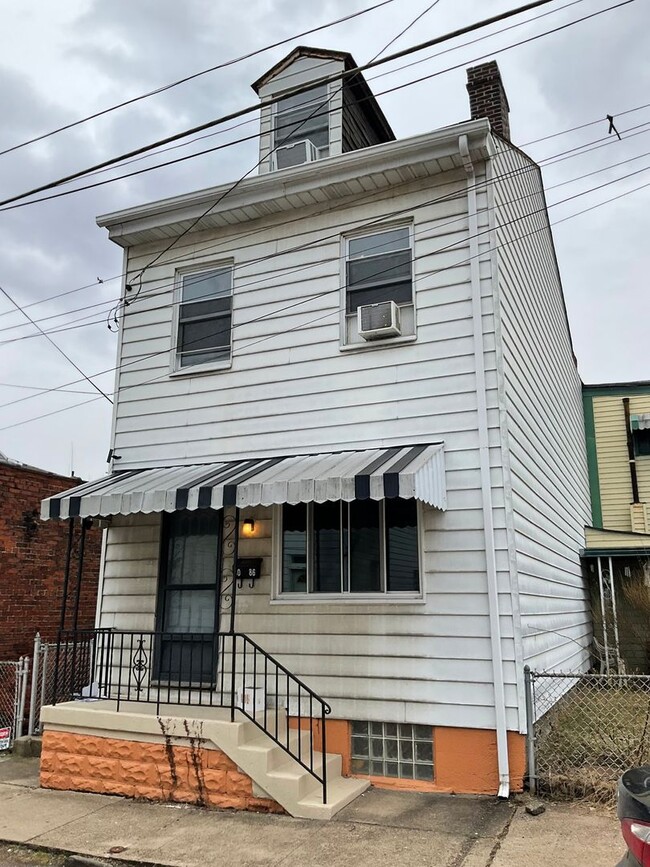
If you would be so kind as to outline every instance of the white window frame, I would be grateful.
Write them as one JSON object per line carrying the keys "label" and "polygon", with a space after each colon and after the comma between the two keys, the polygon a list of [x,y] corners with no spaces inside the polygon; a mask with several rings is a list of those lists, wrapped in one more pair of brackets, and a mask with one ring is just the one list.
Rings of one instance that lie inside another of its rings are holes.
{"label": "white window frame", "polygon": [[[341,236],[340,249],[341,300],[340,305],[340,351],[366,351],[415,342],[417,338],[417,309],[415,301],[416,294],[415,290],[416,274],[415,263],[415,234],[413,220],[379,225],[370,231],[366,229],[347,233]],[[411,252],[411,302],[400,302],[396,305],[401,308],[411,308],[413,312],[413,332],[399,337],[388,338],[370,341],[356,342],[348,342],[348,323],[350,319],[356,321],[357,312],[347,314],[347,268],[350,241],[360,238],[376,235],[403,228],[407,228],[409,232],[409,244]]]}
{"label": "white window frame", "polygon": [[[332,119],[331,102],[332,98],[329,85],[325,83],[325,100],[327,104],[326,110],[327,114],[327,134],[328,142],[326,146],[316,147],[319,159],[325,158],[331,154],[332,140],[332,130],[331,117]],[[276,141],[276,120],[280,112],[280,102],[276,102],[271,107],[270,126],[271,159],[274,170],[278,170],[276,156],[277,148],[284,145]],[[313,103],[317,103],[318,97],[313,100]],[[281,94],[278,95],[283,98]]]}
{"label": "white window frame", "polygon": [[[385,605],[400,604],[426,604],[426,596],[423,546],[425,529],[423,503],[416,501],[419,591],[389,591],[385,590],[374,592],[354,593],[348,590],[335,593],[303,592],[282,592],[283,568],[283,548],[282,505],[273,506],[272,576],[273,574],[271,604],[287,605],[296,604],[310,604],[318,605],[324,603],[359,604]],[[311,526],[307,534],[307,562],[310,562],[313,539]],[[381,531],[382,543],[380,553],[383,560],[385,548],[385,527],[382,522]],[[385,580],[385,571],[382,564],[382,581]]]}
{"label": "white window frame", "polygon": [[[204,372],[210,372],[228,369],[232,366],[233,350],[233,337],[235,310],[235,264],[233,259],[227,259],[205,264],[190,266],[176,271],[173,299],[172,334],[172,348],[170,360],[170,376],[186,376]],[[226,269],[231,269],[231,315],[230,352],[227,358],[209,361],[192,365],[181,366],[179,349],[178,345],[181,307],[183,303],[182,299],[183,279],[188,276]]]}

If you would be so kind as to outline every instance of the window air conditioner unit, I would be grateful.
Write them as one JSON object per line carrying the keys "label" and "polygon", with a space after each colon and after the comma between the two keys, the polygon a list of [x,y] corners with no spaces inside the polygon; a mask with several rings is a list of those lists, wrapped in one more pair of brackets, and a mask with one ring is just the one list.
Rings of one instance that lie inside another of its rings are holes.
{"label": "window air conditioner unit", "polygon": [[281,169],[295,166],[314,161],[318,159],[318,150],[310,140],[306,139],[290,143],[277,148],[275,152],[275,161],[277,169]]}
{"label": "window air conditioner unit", "polygon": [[369,305],[359,306],[357,310],[359,335],[365,340],[370,341],[390,337],[401,336],[400,309],[394,301],[386,301]]}

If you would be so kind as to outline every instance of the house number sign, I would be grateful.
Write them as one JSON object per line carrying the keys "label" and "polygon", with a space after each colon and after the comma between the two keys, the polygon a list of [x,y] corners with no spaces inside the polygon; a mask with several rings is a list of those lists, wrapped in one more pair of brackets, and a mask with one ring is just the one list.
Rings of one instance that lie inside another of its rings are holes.
{"label": "house number sign", "polygon": [[239,558],[236,565],[235,576],[238,582],[240,589],[246,579],[249,587],[253,587],[255,582],[260,576],[261,572],[262,558]]}

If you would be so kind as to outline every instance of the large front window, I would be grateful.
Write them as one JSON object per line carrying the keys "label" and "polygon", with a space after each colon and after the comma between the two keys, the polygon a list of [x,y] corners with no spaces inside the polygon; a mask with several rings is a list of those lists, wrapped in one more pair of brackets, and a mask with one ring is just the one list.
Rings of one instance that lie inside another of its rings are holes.
{"label": "large front window", "polygon": [[380,501],[370,500],[284,505],[282,512],[282,580],[281,589],[283,594],[373,594],[416,593],[420,589],[418,546],[417,505],[415,500],[395,498]]}
{"label": "large front window", "polygon": [[231,353],[232,286],[232,266],[228,266],[182,275],[180,282],[180,299],[178,321],[177,354],[178,366],[182,368],[193,365],[229,361]]}

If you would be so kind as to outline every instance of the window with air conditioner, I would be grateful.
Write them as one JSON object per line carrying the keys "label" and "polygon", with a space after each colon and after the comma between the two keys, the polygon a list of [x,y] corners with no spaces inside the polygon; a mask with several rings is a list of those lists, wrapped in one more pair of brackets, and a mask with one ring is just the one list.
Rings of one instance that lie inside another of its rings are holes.
{"label": "window with air conditioner", "polygon": [[273,125],[274,168],[285,168],[329,156],[329,106],[327,85],[321,85],[307,91],[287,96],[278,102],[275,109]]}
{"label": "window with air conditioner", "polygon": [[223,367],[229,365],[231,356],[232,298],[232,264],[179,275],[176,353],[176,369],[192,368],[199,365]]}
{"label": "window with air conditioner", "polygon": [[413,276],[413,243],[411,226],[400,226],[367,234],[351,236],[344,240],[345,272],[345,304],[344,345],[366,345],[398,340],[402,338],[412,339],[415,334],[415,322]]}

